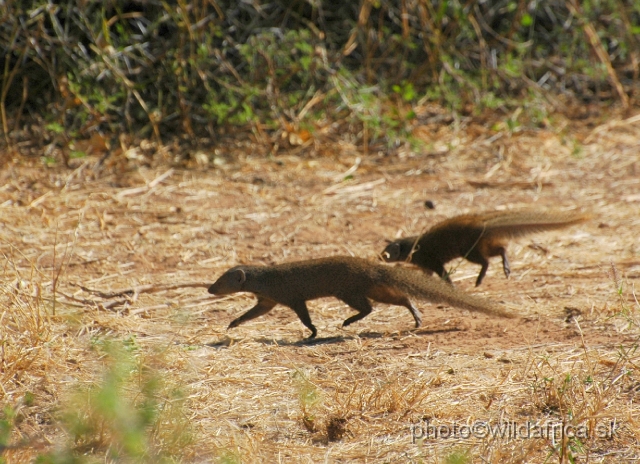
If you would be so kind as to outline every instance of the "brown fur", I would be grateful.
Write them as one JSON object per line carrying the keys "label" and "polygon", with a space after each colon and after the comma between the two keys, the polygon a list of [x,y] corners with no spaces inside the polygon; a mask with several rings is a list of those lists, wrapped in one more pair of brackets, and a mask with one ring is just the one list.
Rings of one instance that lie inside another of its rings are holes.
{"label": "brown fur", "polygon": [[292,308],[305,326],[312,331],[310,338],[316,337],[317,331],[311,321],[306,304],[307,300],[331,296],[341,300],[359,312],[343,321],[344,327],[363,318],[373,310],[369,300],[406,307],[414,317],[416,328],[422,324],[420,314],[410,301],[409,296],[417,297],[436,303],[442,302],[458,307],[504,317],[514,317],[499,306],[476,296],[469,295],[457,290],[435,278],[425,280],[422,273],[409,269],[388,266],[353,257],[331,257],[267,266],[237,266],[226,271],[208,290],[211,294],[224,295],[240,292],[253,292],[259,300],[255,306],[231,322],[228,329],[267,313],[278,303]]}
{"label": "brown fur", "polygon": [[581,213],[522,212],[492,212],[462,215],[445,220],[435,225],[423,235],[404,238],[390,243],[381,254],[386,262],[409,261],[427,271],[434,272],[447,281],[451,282],[444,265],[451,260],[460,257],[482,266],[475,285],[480,285],[487,271],[490,257],[501,256],[505,275],[509,278],[510,270],[506,249],[509,239],[540,231],[562,228],[588,220],[590,215]]}

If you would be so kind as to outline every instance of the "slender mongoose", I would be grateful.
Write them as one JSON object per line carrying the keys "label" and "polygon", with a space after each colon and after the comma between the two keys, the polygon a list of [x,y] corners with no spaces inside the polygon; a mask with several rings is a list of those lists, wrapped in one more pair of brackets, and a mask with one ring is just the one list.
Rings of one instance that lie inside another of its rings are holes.
{"label": "slender mongoose", "polygon": [[412,314],[417,328],[421,325],[421,316],[408,297],[417,297],[436,303],[447,303],[453,306],[503,317],[514,317],[499,305],[457,290],[436,278],[425,279],[423,273],[416,270],[389,266],[353,257],[338,256],[266,266],[236,266],[225,272],[207,291],[212,294],[225,295],[240,292],[253,292],[259,300],[255,306],[230,323],[229,329],[269,312],[277,303],[290,307],[296,313],[303,324],[312,332],[309,338],[315,338],[317,331],[310,318],[305,301],[330,296],[336,297],[355,309],[358,313],[344,320],[343,327],[366,317],[373,310],[369,300],[406,307]]}
{"label": "slender mongoose", "polygon": [[591,216],[585,213],[543,212],[522,211],[518,212],[503,212],[498,211],[478,214],[469,214],[453,217],[436,224],[423,235],[404,238],[389,243],[381,254],[386,262],[409,261],[427,271],[434,272],[450,283],[449,275],[443,266],[451,260],[460,257],[482,266],[475,285],[480,285],[488,269],[490,256],[502,256],[504,274],[509,277],[510,267],[506,252],[507,243],[509,239],[540,231],[562,228],[585,221]]}

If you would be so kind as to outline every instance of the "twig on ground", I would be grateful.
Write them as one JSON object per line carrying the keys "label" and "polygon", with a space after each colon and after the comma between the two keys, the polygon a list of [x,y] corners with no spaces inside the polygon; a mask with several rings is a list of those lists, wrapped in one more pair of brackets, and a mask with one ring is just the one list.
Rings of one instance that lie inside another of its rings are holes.
{"label": "twig on ground", "polygon": [[92,289],[86,287],[79,284],[72,284],[84,291],[102,297],[100,298],[108,299],[139,294],[142,293],[153,293],[159,291],[180,289],[181,288],[208,288],[211,283],[203,282],[182,282],[184,283],[166,284],[151,284],[121,289],[109,292],[104,292],[100,290]]}

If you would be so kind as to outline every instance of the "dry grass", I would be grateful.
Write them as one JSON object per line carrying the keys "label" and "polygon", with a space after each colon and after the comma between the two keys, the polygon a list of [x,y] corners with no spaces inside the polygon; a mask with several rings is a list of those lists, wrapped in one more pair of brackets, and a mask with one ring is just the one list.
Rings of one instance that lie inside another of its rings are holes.
{"label": "dry grass", "polygon": [[[84,454],[89,461],[280,462],[356,461],[465,462],[622,462],[640,458],[638,414],[640,309],[635,293],[640,272],[639,245],[640,127],[623,123],[598,130],[557,134],[545,131],[497,137],[472,129],[431,135],[427,127],[423,132],[429,150],[423,156],[367,157],[344,183],[343,174],[356,164],[354,148],[342,143],[325,148],[336,156],[265,158],[241,155],[241,147],[228,149],[241,160],[201,171],[139,169],[93,180],[88,160],[74,171],[33,169],[12,161],[0,171],[0,249],[3,259],[0,299],[2,434],[6,462],[23,462],[45,454],[63,461],[70,449]],[[524,314],[522,320],[504,321],[421,303],[425,325],[414,331],[404,308],[377,305],[374,314],[344,330],[339,326],[350,310],[333,298],[310,303],[320,339],[312,344],[298,343],[306,332],[293,313],[283,307],[226,333],[226,324],[252,304],[250,296],[210,297],[203,287],[234,263],[268,263],[339,254],[376,257],[387,238],[416,233],[440,219],[472,210],[523,208],[591,208],[597,218],[587,224],[514,241],[509,248],[513,274],[508,282],[495,262],[480,289],[472,287],[478,268],[463,261],[452,278],[460,288],[508,304]],[[420,438],[420,426],[471,426],[479,420],[496,426],[504,421],[551,423],[588,427],[589,437],[497,438]],[[612,437],[598,438],[593,431],[616,421]],[[435,202],[435,211],[424,209],[425,199]]]}

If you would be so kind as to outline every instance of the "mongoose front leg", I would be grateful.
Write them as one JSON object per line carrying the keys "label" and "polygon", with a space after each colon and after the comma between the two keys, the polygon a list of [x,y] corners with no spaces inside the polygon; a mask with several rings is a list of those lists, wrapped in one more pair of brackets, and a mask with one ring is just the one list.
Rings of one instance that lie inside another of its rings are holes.
{"label": "mongoose front leg", "polygon": [[478,263],[482,265],[482,266],[481,270],[477,278],[475,285],[476,287],[480,285],[482,281],[485,276],[488,269],[489,263],[488,259],[487,259],[483,257],[482,262]]}
{"label": "mongoose front leg", "polygon": [[431,271],[433,272],[447,282],[447,283],[452,284],[452,282],[450,278],[449,272],[445,269],[443,264],[438,262],[439,263],[434,263],[430,266],[427,268],[427,272]]}
{"label": "mongoose front leg", "polygon": [[311,339],[315,338],[317,334],[317,330],[313,324],[310,317],[307,306],[305,300],[286,304],[296,313],[300,320],[312,333],[307,339]]}
{"label": "mongoose front leg", "polygon": [[420,312],[413,305],[407,296],[386,286],[375,286],[368,292],[367,297],[375,301],[382,303],[403,306],[409,309],[415,321],[415,326],[416,328],[420,327],[422,322]]}
{"label": "mongoose front leg", "polygon": [[269,312],[278,302],[262,297],[258,297],[258,301],[256,305],[252,308],[243,314],[239,317],[233,320],[229,325],[227,329],[228,330],[237,326],[249,320],[256,318]]}
{"label": "mongoose front leg", "polygon": [[509,278],[510,274],[510,266],[508,258],[507,257],[506,250],[505,246],[500,249],[500,254],[502,257],[503,265],[503,269],[506,277]]}

